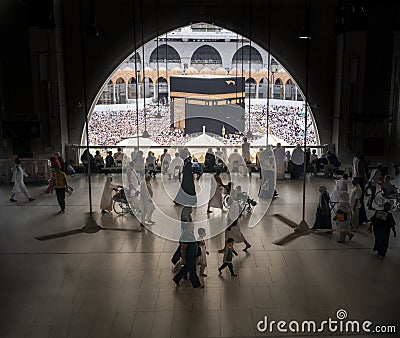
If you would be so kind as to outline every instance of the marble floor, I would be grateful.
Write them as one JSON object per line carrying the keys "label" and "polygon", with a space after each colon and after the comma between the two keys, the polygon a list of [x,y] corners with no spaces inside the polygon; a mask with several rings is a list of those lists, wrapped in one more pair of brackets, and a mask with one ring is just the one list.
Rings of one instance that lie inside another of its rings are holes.
{"label": "marble floor", "polygon": [[[235,245],[240,255],[233,260],[238,277],[231,277],[227,271],[220,277],[217,270],[223,256],[217,253],[223,242],[223,235],[215,236],[206,242],[209,251],[207,277],[202,279],[205,289],[193,289],[189,282],[182,282],[182,287],[176,290],[173,285],[170,259],[178,244],[141,227],[132,215],[100,215],[99,204],[105,176],[92,176],[93,217],[100,226],[133,231],[100,231],[92,234],[82,233],[46,241],[37,241],[36,236],[82,228],[88,218],[88,198],[87,177],[78,175],[69,180],[75,191],[67,200],[67,213],[57,216],[58,206],[54,195],[44,195],[44,186],[27,186],[36,198],[35,202],[27,202],[21,194],[18,203],[9,202],[10,184],[0,185],[0,305],[0,337],[221,337],[288,336],[339,337],[354,336],[366,337],[385,336],[374,332],[351,333],[346,331],[300,332],[280,332],[275,325],[273,331],[259,332],[256,325],[267,316],[269,321],[313,321],[319,323],[330,318],[337,321],[337,310],[347,311],[347,320],[372,321],[371,329],[379,326],[394,325],[397,331],[388,336],[400,337],[400,240],[391,238],[390,249],[384,261],[378,260],[372,251],[373,237],[363,228],[346,244],[337,244],[337,234],[303,236],[285,246],[275,246],[273,241],[292,232],[290,228],[271,215],[278,213],[300,222],[302,206],[301,201],[302,181],[278,181],[279,196],[272,204],[257,226],[251,228],[246,225],[250,216],[245,216],[241,221],[242,231],[252,246],[248,252],[241,251],[243,243]],[[306,219],[311,226],[314,221],[319,185],[324,183],[331,191],[335,181],[311,176],[307,178]],[[171,201],[163,197],[159,178],[152,182],[155,188],[155,199],[163,212],[172,218],[179,214],[179,208],[173,206]],[[194,211],[194,220],[202,220],[207,223],[206,205]],[[215,211],[212,219],[217,223],[223,223],[226,215]],[[258,188],[258,178],[252,177],[249,188],[252,195]],[[167,222],[161,213],[155,212],[156,227]],[[394,212],[395,219],[400,223],[399,212]],[[114,175],[114,181],[118,182],[121,178]]]}

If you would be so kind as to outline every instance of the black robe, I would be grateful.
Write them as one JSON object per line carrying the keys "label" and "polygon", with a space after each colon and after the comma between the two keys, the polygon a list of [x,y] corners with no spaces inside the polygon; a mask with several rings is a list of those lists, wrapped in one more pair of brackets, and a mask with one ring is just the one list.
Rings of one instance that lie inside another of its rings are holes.
{"label": "black robe", "polygon": [[192,166],[190,161],[186,161],[183,168],[182,180],[180,188],[173,202],[178,205],[189,206],[193,206],[197,204],[197,199],[194,182],[192,171]]}
{"label": "black robe", "polygon": [[322,193],[321,193],[318,206],[317,209],[316,215],[316,219],[314,225],[312,229],[316,230],[317,229],[332,229],[331,215],[331,211],[329,203],[330,199],[329,195],[327,191],[326,191]]}
{"label": "black robe", "polygon": [[391,228],[394,232],[395,221],[392,214],[390,212],[382,210],[377,210],[371,219],[372,224],[375,238],[375,241],[373,251],[377,251],[379,256],[385,257],[389,244],[389,238]]}

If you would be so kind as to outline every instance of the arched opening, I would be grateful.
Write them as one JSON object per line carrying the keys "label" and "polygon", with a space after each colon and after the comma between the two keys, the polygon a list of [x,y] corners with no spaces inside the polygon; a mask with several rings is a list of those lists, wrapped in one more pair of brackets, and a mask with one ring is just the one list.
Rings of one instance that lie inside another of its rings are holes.
{"label": "arched opening", "polygon": [[116,80],[115,91],[115,103],[119,104],[123,104],[127,102],[126,99],[126,84],[123,78],[122,79],[121,77]]}
{"label": "arched opening", "polygon": [[269,94],[268,93],[268,78],[262,78],[259,83],[258,90],[258,98],[263,99],[263,98],[267,98]]}
{"label": "arched opening", "polygon": [[156,99],[160,102],[168,102],[169,92],[168,88],[168,84],[167,80],[163,77],[159,77],[157,81],[155,87],[155,95]]}
{"label": "arched opening", "polygon": [[137,87],[136,79],[133,77],[131,77],[128,82],[128,92],[127,99],[134,100],[132,99],[136,99],[136,95]]}
{"label": "arched opening", "polygon": [[[137,67],[136,69],[139,70],[140,68],[141,62],[142,64],[141,58],[139,53],[135,53],[129,57],[127,61],[128,64],[136,64],[135,63],[136,61]],[[135,66],[133,65],[132,69]]]}
{"label": "arched opening", "polygon": [[220,53],[213,47],[209,45],[204,45],[194,50],[196,51],[192,54],[191,61],[191,66],[199,70],[203,68],[207,65],[209,68],[214,69],[218,68],[222,66],[222,59]]}
{"label": "arched opening", "polygon": [[273,88],[273,99],[278,99],[283,100],[283,85],[281,79],[277,78],[275,82]]}
{"label": "arched opening", "polygon": [[[173,67],[176,67],[175,63],[176,64],[180,65],[181,61],[181,58],[179,54],[176,49],[169,45],[163,44],[154,49],[151,54],[149,59],[149,63],[152,64],[152,63],[157,64],[157,55],[158,57],[158,63],[165,63],[167,62],[171,64],[174,64]],[[154,65],[149,65],[152,66]]]}
{"label": "arched opening", "polygon": [[285,100],[296,100],[296,87],[291,79],[288,79],[285,85]]}
{"label": "arched opening", "polygon": [[142,82],[142,92],[141,94],[142,98],[150,98],[154,96],[154,84],[151,78],[147,77],[145,77]]}
{"label": "arched opening", "polygon": [[245,96],[248,97],[252,98],[256,98],[256,81],[252,78],[248,78],[245,82]]}
{"label": "arched opening", "polygon": [[238,49],[233,56],[232,60],[232,64],[234,65],[239,64],[243,64],[241,63],[248,65],[251,63],[251,65],[262,65],[263,61],[262,57],[260,53],[257,49],[252,46],[248,45],[247,45]]}

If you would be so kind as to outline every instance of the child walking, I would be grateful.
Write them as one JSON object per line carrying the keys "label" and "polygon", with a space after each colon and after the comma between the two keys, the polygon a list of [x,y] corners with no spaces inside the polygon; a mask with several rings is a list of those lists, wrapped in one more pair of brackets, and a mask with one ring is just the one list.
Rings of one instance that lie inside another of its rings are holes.
{"label": "child walking", "polygon": [[58,214],[62,214],[65,213],[65,193],[68,192],[68,187],[65,173],[61,171],[59,167],[54,167],[55,171],[53,175],[53,182],[54,180],[53,188],[55,188],[56,192],[57,200],[60,207],[60,212],[59,210]]}
{"label": "child walking", "polygon": [[198,258],[198,264],[200,267],[199,275],[202,277],[207,277],[207,274],[204,273],[207,266],[207,256],[209,253],[206,248],[206,246],[204,238],[206,236],[206,232],[204,228],[200,228],[199,227],[198,232],[199,237],[197,239],[198,244],[201,251],[201,255]]}
{"label": "child walking", "polygon": [[234,273],[232,261],[233,257],[233,254],[238,255],[233,246],[234,246],[234,239],[229,237],[226,241],[226,243],[224,251],[223,263],[218,269],[220,275],[222,274],[222,270],[228,266],[231,276],[236,276],[238,275]]}

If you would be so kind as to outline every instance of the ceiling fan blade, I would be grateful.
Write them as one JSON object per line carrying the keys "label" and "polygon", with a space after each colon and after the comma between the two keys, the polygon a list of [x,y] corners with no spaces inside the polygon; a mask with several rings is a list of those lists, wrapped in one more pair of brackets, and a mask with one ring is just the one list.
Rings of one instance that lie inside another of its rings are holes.
{"label": "ceiling fan blade", "polygon": [[101,227],[102,230],[118,231],[135,232],[143,232],[143,229],[142,228],[138,229],[133,229],[119,228],[115,228]]}
{"label": "ceiling fan blade", "polygon": [[36,240],[43,241],[49,240],[57,238],[64,237],[80,233],[84,232],[85,231],[81,228],[79,229],[77,229],[63,232],[57,233],[41,236],[35,237]]}
{"label": "ceiling fan blade", "polygon": [[272,216],[276,217],[278,219],[290,227],[294,229],[295,228],[299,225],[298,224],[284,216],[280,214],[273,214]]}
{"label": "ceiling fan blade", "polygon": [[299,234],[300,233],[292,233],[278,240],[273,242],[273,244],[281,246],[285,245],[303,235]]}
{"label": "ceiling fan blade", "polygon": [[336,229],[316,229],[311,232],[318,234],[319,233],[325,234],[323,233],[339,232],[347,232],[350,230],[341,230],[343,231]]}

